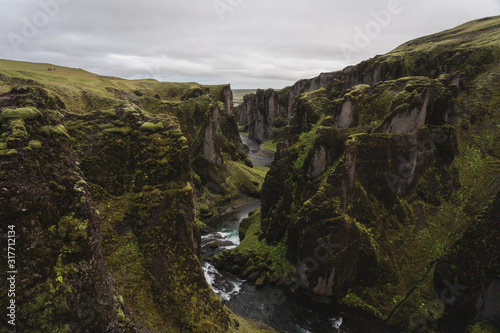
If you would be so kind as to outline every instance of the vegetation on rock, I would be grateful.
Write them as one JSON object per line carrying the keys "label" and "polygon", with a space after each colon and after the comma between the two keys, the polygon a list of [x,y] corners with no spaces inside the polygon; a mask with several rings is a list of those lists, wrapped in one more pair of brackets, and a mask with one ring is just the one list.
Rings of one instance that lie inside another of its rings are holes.
{"label": "vegetation on rock", "polygon": [[[213,203],[207,215],[213,216],[236,200],[241,200],[248,195],[258,196],[263,179],[246,166],[247,160],[231,110],[231,92],[229,86],[203,86],[195,84],[162,83],[152,80],[131,81],[94,75],[83,71],[60,67],[56,72],[47,72],[44,65],[1,60],[0,65],[0,190],[1,232],[5,234],[9,225],[14,225],[20,237],[16,239],[20,268],[17,301],[19,305],[17,330],[34,332],[104,331],[129,332],[148,330],[159,332],[204,332],[257,331],[253,325],[230,312],[206,283],[200,263],[200,234],[197,226],[196,207],[208,202]],[[2,287],[1,302],[7,301],[7,290]]]}
{"label": "vegetation on rock", "polygon": [[[286,252],[277,257],[269,255],[271,268],[277,266],[285,260],[295,267],[296,280],[305,294],[323,302],[340,302],[345,308],[362,311],[393,328],[420,331],[424,326],[439,332],[450,332],[482,329],[478,321],[500,328],[498,308],[499,245],[500,229],[498,214],[500,191],[500,173],[498,155],[498,124],[500,105],[500,43],[498,38],[500,19],[496,17],[471,22],[445,32],[409,42],[391,52],[337,72],[323,74],[316,78],[297,82],[294,86],[278,92],[269,90],[246,96],[239,110],[240,125],[248,126],[250,135],[260,140],[276,137],[278,150],[262,188],[262,206],[259,220],[253,215],[251,224],[243,223],[241,233],[246,236],[240,247],[223,254],[219,259],[223,268],[236,263],[246,276],[261,253],[251,252],[266,243],[266,253],[273,253],[286,244]],[[276,132],[274,122],[279,117],[286,119],[287,126]],[[247,247],[249,230],[255,245]]]}

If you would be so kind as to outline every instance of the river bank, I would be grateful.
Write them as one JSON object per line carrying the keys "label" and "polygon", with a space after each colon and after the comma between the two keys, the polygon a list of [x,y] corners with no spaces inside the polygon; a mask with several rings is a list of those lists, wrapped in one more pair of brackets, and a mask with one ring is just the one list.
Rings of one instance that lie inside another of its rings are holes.
{"label": "river bank", "polygon": [[[242,202],[227,209],[220,218],[210,223],[211,230],[202,230],[202,264],[206,280],[212,288],[232,311],[238,315],[255,319],[268,325],[278,331],[299,333],[310,332],[352,332],[344,327],[345,320],[341,317],[339,310],[332,312],[331,307],[319,304],[303,299],[296,299],[285,287],[269,286],[257,287],[254,283],[243,279],[235,274],[217,269],[211,262],[213,257],[240,244],[238,228],[242,220],[248,217],[251,211],[260,208],[260,200],[254,200],[246,202]],[[269,166],[272,161],[272,152],[262,152],[258,143],[242,135],[242,140],[249,148],[248,156],[256,166]],[[278,305],[272,301],[277,292],[286,296],[285,300]]]}

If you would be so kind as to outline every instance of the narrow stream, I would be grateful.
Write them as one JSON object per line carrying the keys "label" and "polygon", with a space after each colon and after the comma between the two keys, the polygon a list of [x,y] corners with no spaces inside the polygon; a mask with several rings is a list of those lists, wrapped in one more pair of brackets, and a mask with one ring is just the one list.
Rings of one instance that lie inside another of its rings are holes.
{"label": "narrow stream", "polygon": [[262,150],[261,151],[259,143],[243,135],[240,135],[242,142],[249,147],[248,155],[252,162],[254,166],[265,166],[270,167],[272,161],[274,156],[270,153]]}
{"label": "narrow stream", "polygon": [[[211,263],[206,261],[207,257],[212,257],[226,249],[232,249],[239,244],[238,228],[241,221],[253,210],[260,207],[260,202],[251,202],[235,209],[211,226],[217,231],[202,235],[202,263],[206,279],[213,289],[231,310],[239,315],[259,320],[281,332],[300,333],[310,332],[319,333],[360,332],[356,330],[350,330],[344,326],[354,327],[339,315],[339,311],[329,306],[314,303],[307,300],[298,300],[290,296],[286,296],[286,300],[280,306],[273,304],[271,294],[278,292],[286,295],[287,291],[275,286],[266,286],[258,288],[252,283],[250,283],[231,273],[217,270]],[[273,157],[267,153],[261,152],[258,143],[242,135],[242,141],[250,147],[249,157],[255,165],[269,166]]]}

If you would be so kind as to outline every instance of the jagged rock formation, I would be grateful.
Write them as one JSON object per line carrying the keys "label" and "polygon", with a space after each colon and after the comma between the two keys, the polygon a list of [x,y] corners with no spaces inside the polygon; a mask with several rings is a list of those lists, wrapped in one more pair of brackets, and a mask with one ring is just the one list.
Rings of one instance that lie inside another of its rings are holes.
{"label": "jagged rock formation", "polygon": [[256,93],[244,96],[244,101],[237,109],[239,124],[241,126],[248,126],[249,134],[250,138],[259,142],[263,141],[271,135],[270,130],[274,127],[278,129],[288,124],[292,115],[292,105],[295,98],[301,94],[317,90],[321,88],[326,88],[331,81],[335,78],[335,73],[321,73],[318,77],[307,80],[301,80],[291,87],[288,87],[278,92],[272,89],[264,90],[258,89]]}
{"label": "jagged rock formation", "polygon": [[[126,303],[136,303],[134,307],[144,306],[149,310],[141,314],[143,322],[154,321],[158,331],[165,323],[172,327],[186,330],[198,327],[210,327],[214,330],[228,329],[229,317],[218,298],[214,296],[209,286],[205,284],[202,270],[199,263],[200,237],[195,218],[195,206],[190,165],[189,148],[178,124],[170,116],[149,117],[138,108],[119,108],[104,113],[99,111],[83,115],[71,115],[67,117],[68,134],[76,140],[76,151],[81,155],[81,168],[87,181],[93,185],[101,198],[99,209],[104,228],[104,248],[108,265],[116,277]],[[141,256],[134,254],[134,260],[125,263],[121,260],[127,246],[139,247]]]}
{"label": "jagged rock formation", "polygon": [[[227,194],[226,203],[245,194],[224,173],[242,161],[244,154],[230,107],[231,93],[229,86],[192,88],[147,81],[131,92],[137,85],[128,81],[92,76],[75,88],[80,94],[42,78],[28,80],[22,77],[27,70],[19,73],[20,78],[2,74],[1,91],[9,91],[0,96],[0,233],[6,235],[9,226],[15,226],[18,269],[16,299],[17,305],[17,331],[34,332],[70,331],[81,332],[174,332],[181,331],[222,332],[248,329],[247,324],[229,311],[206,283],[200,263],[200,234],[197,226],[195,191],[208,200],[206,185],[208,181],[222,189],[216,195]],[[103,80],[121,89],[95,90]],[[0,296],[2,305],[9,301],[8,289],[3,288]],[[9,62],[9,66],[25,67],[30,65]],[[0,267],[7,272],[5,259]],[[243,179],[246,174],[242,171],[238,176]]]}
{"label": "jagged rock formation", "polygon": [[[6,235],[8,226],[13,225],[16,231],[16,265],[19,273],[16,277],[17,288],[15,299],[18,305],[16,327],[17,331],[103,331],[107,329],[115,331],[131,331],[129,324],[132,315],[120,299],[120,294],[105,265],[101,244],[102,236],[97,209],[73,152],[67,131],[61,122],[62,116],[58,111],[27,107],[12,109],[4,109],[0,116],[2,132],[0,168],[1,200],[0,215],[2,219],[1,232]],[[2,288],[2,304],[6,304],[7,288]],[[4,262],[1,270],[7,271]]]}
{"label": "jagged rock formation", "polygon": [[[433,46],[432,57],[429,52],[420,50],[412,51],[414,45],[410,42],[388,54],[374,57],[357,65],[348,67],[341,71],[329,73],[322,73],[316,78],[300,80],[292,86],[278,91],[271,89],[265,90],[258,90],[256,94],[245,95],[244,103],[237,108],[239,122],[240,126],[248,126],[249,137],[260,142],[266,139],[273,139],[276,133],[291,120],[294,99],[301,94],[324,88],[328,91],[331,100],[340,96],[352,87],[363,84],[373,86],[378,82],[410,76],[423,76],[435,79],[444,74],[455,74],[450,79],[455,86],[461,89],[463,80],[475,75],[471,71],[474,66],[481,66],[495,62],[494,55],[489,47],[482,48],[481,52],[462,46],[459,53],[448,47]],[[454,31],[434,35],[428,42],[432,43],[439,39],[449,38],[454,39],[461,37],[453,36]],[[467,61],[472,66],[461,71],[456,71]],[[351,107],[348,101],[345,106],[346,110]]]}
{"label": "jagged rock formation", "polygon": [[239,114],[240,123],[247,121],[254,138],[263,140],[272,132],[273,120],[280,116],[288,119],[286,127],[281,130],[275,159],[263,185],[260,221],[254,217],[244,224],[245,238],[258,243],[269,268],[258,269],[260,260],[244,245],[218,258],[220,266],[229,268],[236,264],[245,275],[253,271],[265,281],[291,282],[287,275],[292,274],[291,288],[322,302],[338,301],[345,307],[362,311],[392,327],[416,332],[428,327],[440,332],[466,331],[467,326],[483,321],[500,329],[498,281],[500,252],[498,214],[498,200],[500,193],[500,163],[497,152],[499,147],[500,45],[499,41],[500,19],[496,17],[475,21],[445,32],[412,41],[383,56],[378,56],[353,67],[299,83],[280,92],[260,91],[254,96],[247,96]]}
{"label": "jagged rock formation", "polygon": [[[232,107],[232,92],[229,85],[211,86],[204,86],[192,83],[188,84],[160,82],[153,80],[128,81],[116,78],[98,76],[81,70],[62,68],[60,72],[40,73],[40,69],[43,65],[0,60],[1,67],[10,70],[0,73],[1,82],[0,93],[7,93],[12,89],[20,89],[20,96],[14,104],[20,106],[27,104],[37,107],[37,100],[28,98],[21,92],[29,87],[42,87],[53,94],[55,99],[52,109],[66,109],[78,114],[98,110],[108,110],[120,107],[138,107],[151,115],[168,114],[177,117],[189,145],[195,186],[198,202],[204,213],[199,215],[206,219],[214,218],[232,202],[243,199],[249,195],[257,196],[262,182],[250,188],[241,184],[249,182],[252,177],[250,173],[239,174],[240,177],[233,177],[233,169],[239,169],[238,164],[252,165],[246,154],[246,148],[241,141]],[[230,182],[227,181],[227,174],[230,174]]]}

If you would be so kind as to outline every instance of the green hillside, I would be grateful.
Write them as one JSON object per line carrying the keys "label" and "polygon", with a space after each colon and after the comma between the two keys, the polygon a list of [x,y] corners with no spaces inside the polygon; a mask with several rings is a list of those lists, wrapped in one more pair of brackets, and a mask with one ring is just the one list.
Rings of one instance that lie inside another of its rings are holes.
{"label": "green hillside", "polygon": [[[96,75],[82,70],[42,64],[0,60],[0,217],[0,233],[7,234],[9,227],[18,231],[17,246],[19,271],[16,295],[18,316],[17,331],[29,332],[111,331],[116,332],[176,332],[187,331],[212,332],[259,331],[252,324],[230,312],[206,282],[200,263],[200,232],[198,227],[237,202],[258,196],[264,178],[255,176],[240,138],[232,111],[232,93],[229,85],[205,86],[193,83],[167,83],[150,80],[133,81]],[[0,300],[3,305],[8,303],[7,289],[2,288]],[[0,269],[7,271],[5,260]]]}
{"label": "green hillside", "polygon": [[[410,41],[390,52],[337,72],[322,74],[316,78],[301,81],[278,92],[267,90],[245,97],[245,107],[240,109],[240,118],[259,139],[274,138],[278,148],[275,159],[263,185],[261,211],[243,223],[240,232],[245,237],[239,247],[217,258],[219,266],[234,271],[234,262],[244,278],[256,277],[259,284],[287,284],[294,293],[325,303],[340,303],[347,313],[353,311],[397,331],[424,332],[478,332],[484,327],[500,328],[499,295],[494,289],[500,275],[500,226],[498,217],[500,204],[499,120],[500,116],[500,16],[470,22],[444,32]],[[452,282],[464,287],[450,296]],[[283,127],[288,111],[292,116]]]}

